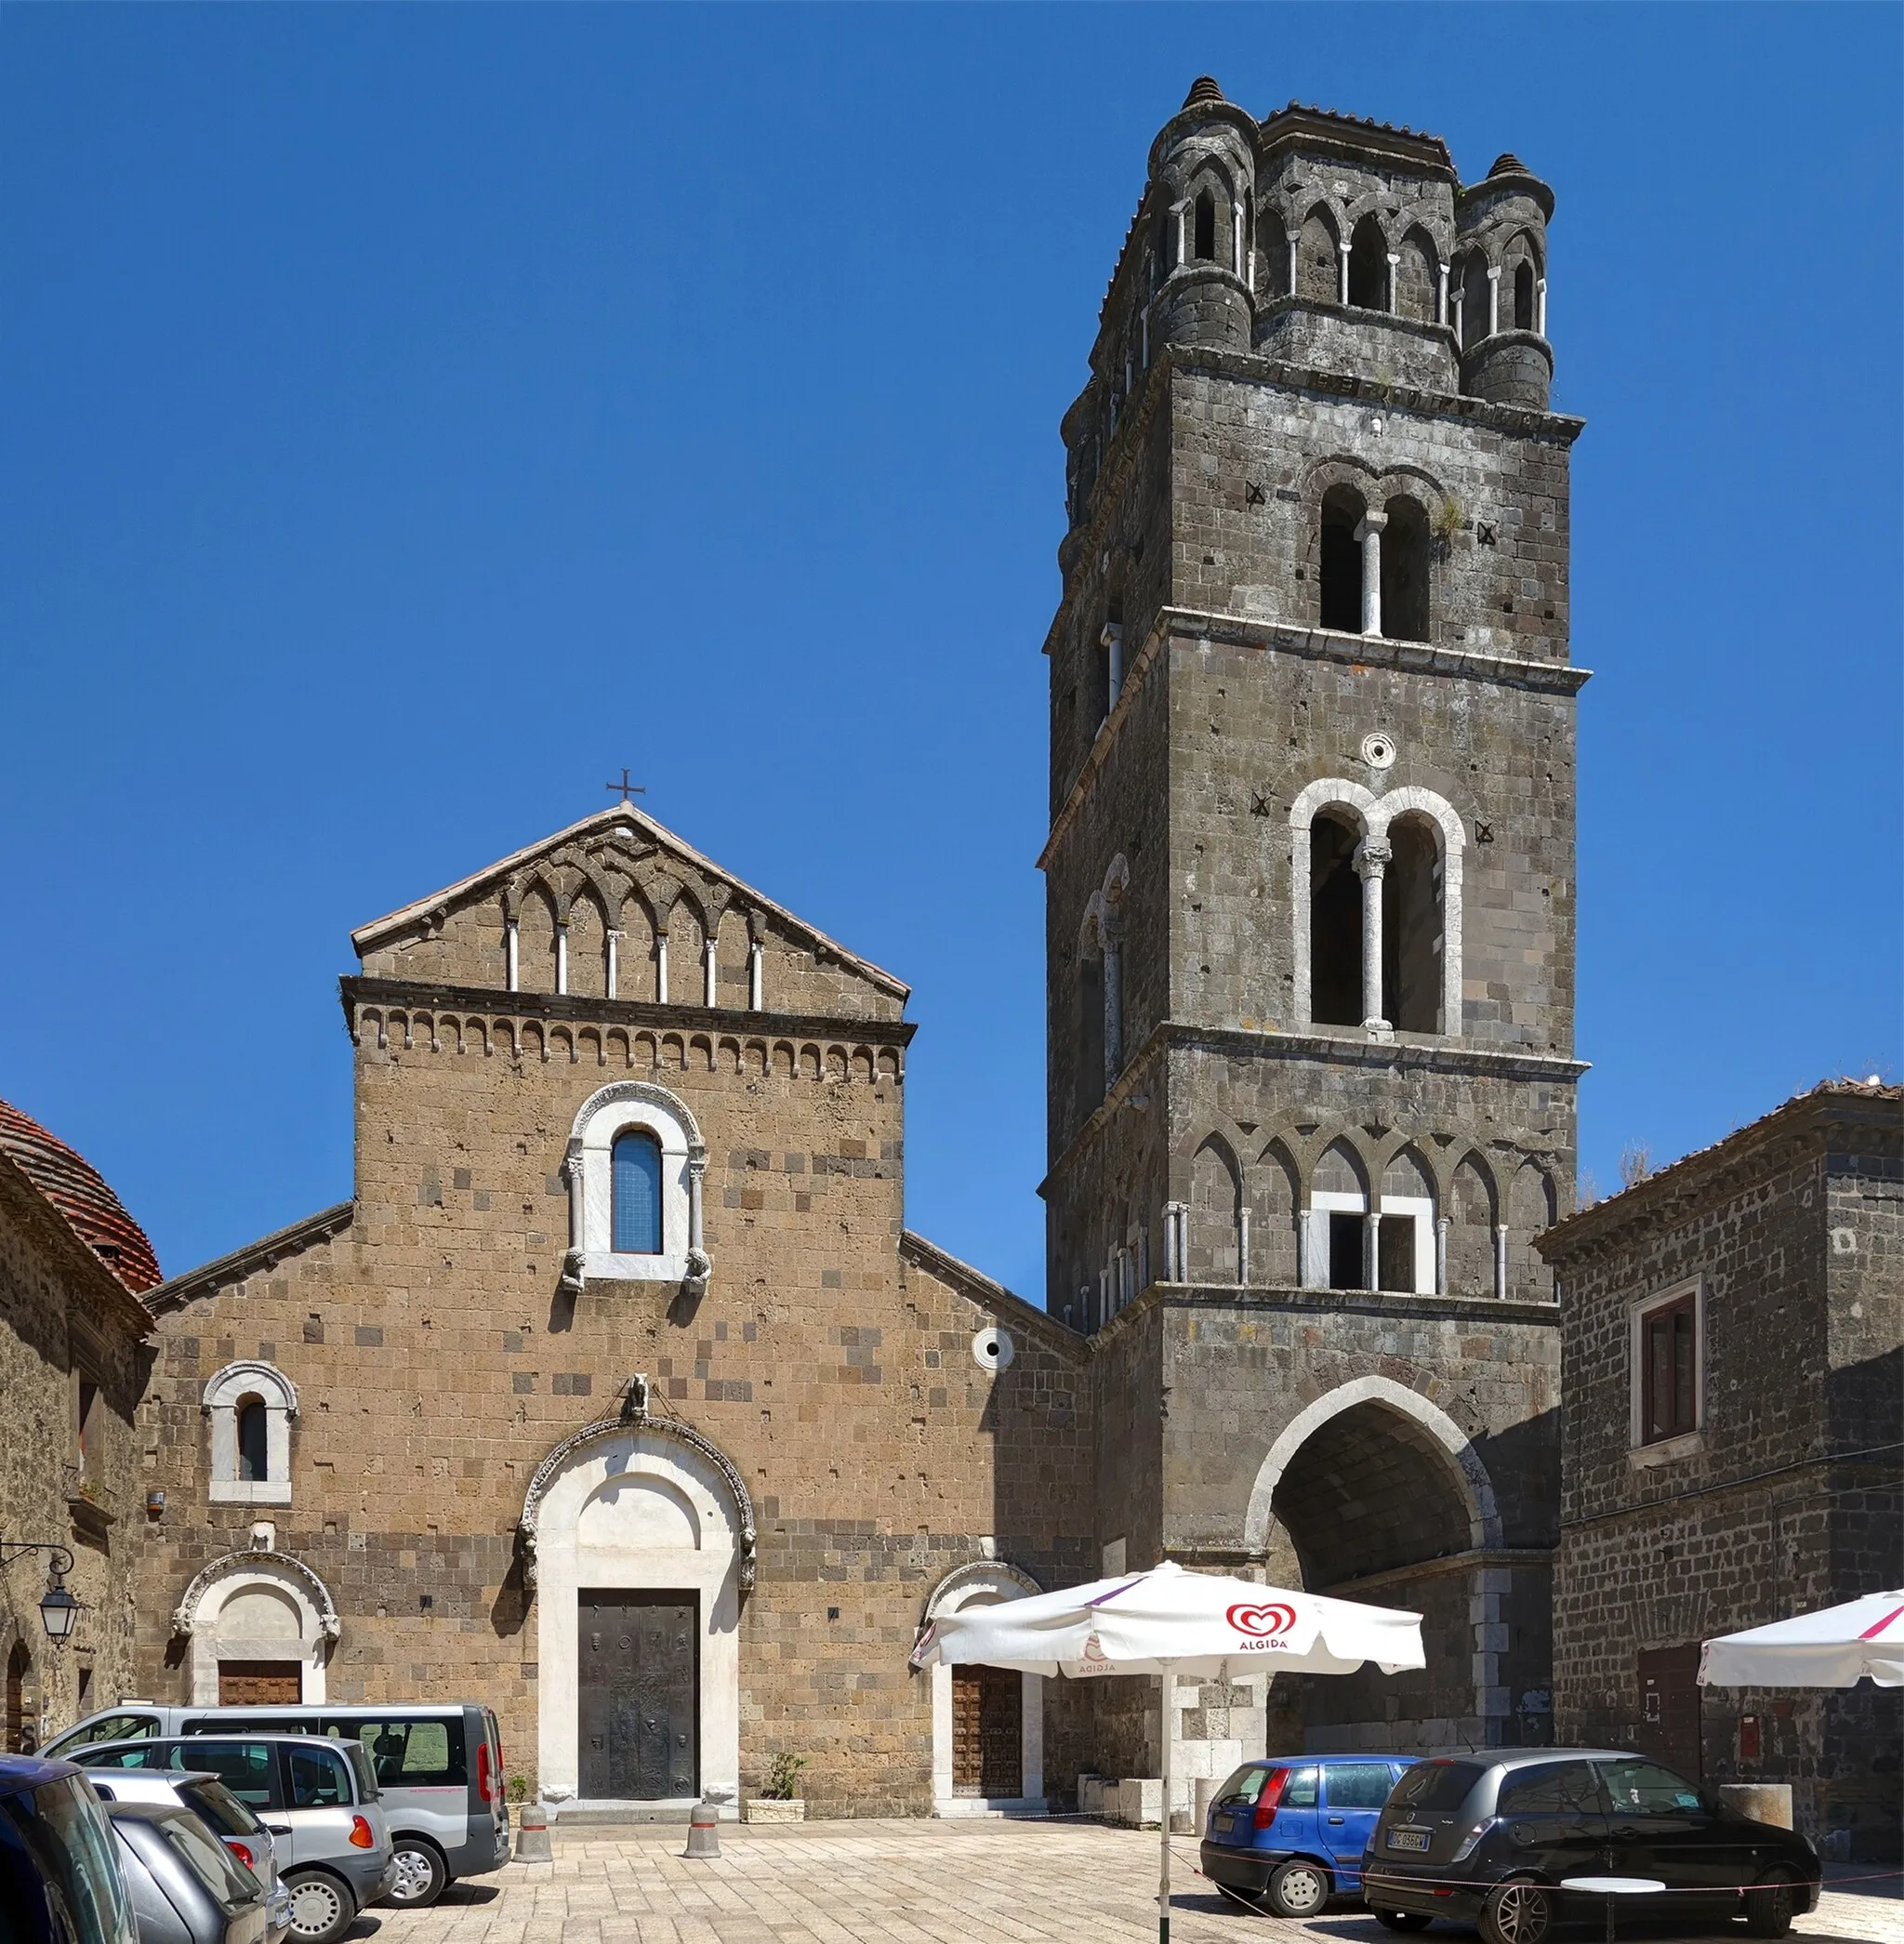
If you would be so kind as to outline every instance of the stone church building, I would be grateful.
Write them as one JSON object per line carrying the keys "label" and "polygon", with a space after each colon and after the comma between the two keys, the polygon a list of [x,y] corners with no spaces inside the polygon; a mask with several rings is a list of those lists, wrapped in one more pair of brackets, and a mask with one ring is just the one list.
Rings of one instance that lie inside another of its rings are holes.
{"label": "stone church building", "polygon": [[[1570,1206],[1574,1167],[1574,668],[1568,661],[1568,451],[1581,423],[1549,409],[1544,185],[1510,155],[1466,187],[1436,138],[1293,105],[1259,122],[1204,81],[1157,136],[1078,400],[1064,417],[1068,515],[1050,659],[1048,1292],[1035,1308],[905,1227],[906,985],[621,803],[361,929],[340,998],[355,1078],[352,1198],[152,1291],[153,1372],[137,1424],[152,1513],[139,1570],[139,1692],[163,1699],[465,1696],[497,1707],[509,1765],[559,1801],[682,1801],[704,1790],[758,1791],[775,1754],[800,1753],[816,1812],[925,1812],[1071,1797],[1081,1775],[1155,1776],[1166,1730],[1189,1778],[1269,1747],[1547,1739],[1551,1563],[1557,1535],[1559,1335],[1551,1272],[1531,1243]],[[1168,1725],[1151,1681],[1066,1684],[906,1665],[928,1617],[1168,1557],[1421,1610],[1430,1665],[1419,1675],[1182,1688]]]}

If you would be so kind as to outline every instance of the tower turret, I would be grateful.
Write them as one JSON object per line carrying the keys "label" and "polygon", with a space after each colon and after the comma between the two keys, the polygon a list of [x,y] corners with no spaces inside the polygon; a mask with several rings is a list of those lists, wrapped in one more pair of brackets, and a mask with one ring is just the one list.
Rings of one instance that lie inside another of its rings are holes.
{"label": "tower turret", "polygon": [[1550,396],[1554,359],[1546,338],[1546,225],[1554,210],[1553,192],[1511,153],[1502,153],[1481,183],[1460,192],[1456,208],[1457,253],[1453,267],[1454,322],[1461,347],[1461,391],[1493,402],[1546,411]]}

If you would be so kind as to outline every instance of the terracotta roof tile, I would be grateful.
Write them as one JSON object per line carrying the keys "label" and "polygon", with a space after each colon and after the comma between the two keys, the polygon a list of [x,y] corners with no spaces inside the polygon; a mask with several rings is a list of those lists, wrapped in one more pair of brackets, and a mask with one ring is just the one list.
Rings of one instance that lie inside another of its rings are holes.
{"label": "terracotta roof tile", "polygon": [[0,1149],[9,1156],[77,1235],[136,1296],[162,1281],[158,1262],[149,1239],[99,1173],[77,1153],[24,1113],[0,1100]]}

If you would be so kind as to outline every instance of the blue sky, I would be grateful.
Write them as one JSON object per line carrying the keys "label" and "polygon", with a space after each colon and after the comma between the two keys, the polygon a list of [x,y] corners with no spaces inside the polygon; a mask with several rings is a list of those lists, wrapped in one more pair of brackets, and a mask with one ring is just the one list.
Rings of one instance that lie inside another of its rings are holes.
{"label": "blue sky", "polygon": [[1897,1070],[1899,934],[1899,10],[1877,7],[350,8],[16,6],[0,12],[0,803],[10,881],[0,967],[0,1090],[93,1158],[178,1271],[350,1192],[350,1071],[334,981],[352,966],[347,931],[590,811],[626,762],[663,822],[914,986],[907,1214],[914,1225],[1033,1296],[1041,1295],[1043,659],[1063,517],[1059,417],[1075,393],[1152,135],[1202,71],[1258,114],[1292,98],[1441,132],[1469,179],[1511,148],[1555,187],[1550,309],[1558,406],[1590,419],[1575,460],[1575,656],[1598,672],[1581,698],[1580,1027],[1584,1167],[1606,1185],[1629,1143],[1666,1158],[1714,1139],[1824,1074]]}

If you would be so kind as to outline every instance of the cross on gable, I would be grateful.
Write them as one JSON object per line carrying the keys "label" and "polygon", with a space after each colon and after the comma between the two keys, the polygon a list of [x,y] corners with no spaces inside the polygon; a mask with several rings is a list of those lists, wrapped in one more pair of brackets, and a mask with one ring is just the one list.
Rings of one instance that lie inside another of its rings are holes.
{"label": "cross on gable", "polygon": [[620,783],[611,782],[603,787],[610,793],[619,792],[624,804],[635,794],[646,794],[645,787],[630,785],[628,767],[623,766]]}

